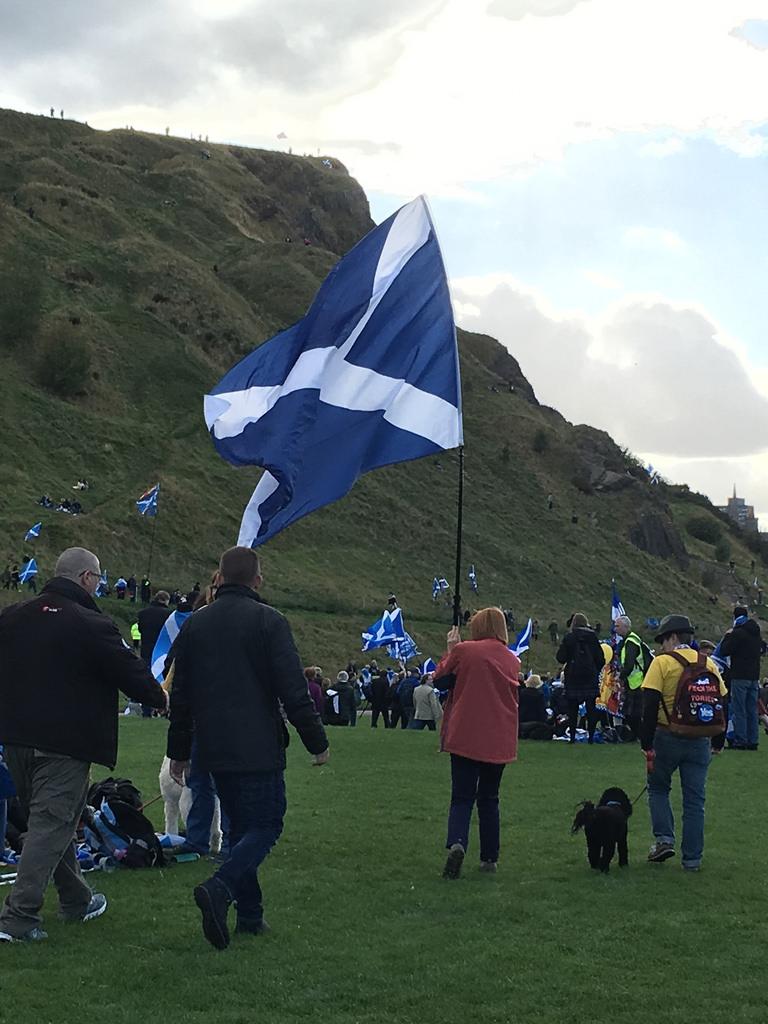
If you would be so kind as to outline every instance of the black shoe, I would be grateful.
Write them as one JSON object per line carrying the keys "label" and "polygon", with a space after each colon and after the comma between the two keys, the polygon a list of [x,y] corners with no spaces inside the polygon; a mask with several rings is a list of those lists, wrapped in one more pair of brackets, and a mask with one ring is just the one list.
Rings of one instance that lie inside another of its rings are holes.
{"label": "black shoe", "polygon": [[203,850],[185,841],[183,844],[170,848],[169,853],[174,856],[180,854],[195,854],[201,857],[207,856],[209,852],[208,850]]}
{"label": "black shoe", "polygon": [[223,950],[229,946],[230,938],[227,922],[227,915],[231,900],[227,891],[223,884],[213,878],[194,888],[193,893],[195,902],[202,914],[202,926],[205,937],[215,948]]}
{"label": "black shoe", "polygon": [[748,744],[744,749],[751,751],[756,751],[759,749],[758,744]]}
{"label": "black shoe", "polygon": [[460,878],[461,869],[465,855],[465,850],[461,844],[455,843],[450,848],[443,872],[443,878],[454,880]]}
{"label": "black shoe", "polygon": [[263,918],[260,922],[238,921],[235,930],[236,934],[261,935],[270,934],[271,928]]}

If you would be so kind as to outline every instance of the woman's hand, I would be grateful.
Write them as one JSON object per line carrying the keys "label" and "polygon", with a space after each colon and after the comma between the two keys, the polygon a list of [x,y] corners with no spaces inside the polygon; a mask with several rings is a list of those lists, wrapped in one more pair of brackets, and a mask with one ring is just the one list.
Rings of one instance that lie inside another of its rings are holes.
{"label": "woman's hand", "polygon": [[447,635],[447,650],[450,652],[457,644],[461,642],[461,638],[460,631],[458,626],[453,626],[449,631]]}

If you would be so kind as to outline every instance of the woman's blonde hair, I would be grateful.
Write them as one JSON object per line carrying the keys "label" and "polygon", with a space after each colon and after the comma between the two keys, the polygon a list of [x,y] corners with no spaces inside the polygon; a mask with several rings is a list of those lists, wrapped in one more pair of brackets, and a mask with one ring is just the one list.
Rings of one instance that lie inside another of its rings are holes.
{"label": "woman's blonde hair", "polygon": [[472,640],[494,638],[508,645],[508,634],[505,617],[499,608],[489,607],[478,611],[474,614],[470,622],[470,632]]}
{"label": "woman's blonde hair", "polygon": [[542,685],[542,680],[540,675],[536,674],[531,674],[525,681],[527,687],[539,689]]}

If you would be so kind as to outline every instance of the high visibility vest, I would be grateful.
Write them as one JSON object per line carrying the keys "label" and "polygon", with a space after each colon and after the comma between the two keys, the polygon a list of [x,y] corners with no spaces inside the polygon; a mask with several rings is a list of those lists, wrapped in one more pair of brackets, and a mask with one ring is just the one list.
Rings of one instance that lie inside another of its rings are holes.
{"label": "high visibility vest", "polygon": [[138,623],[134,623],[131,627],[131,637],[133,641],[141,641],[141,635]]}
{"label": "high visibility vest", "polygon": [[633,633],[629,633],[624,639],[620,651],[620,660],[623,669],[626,659],[627,645],[631,643],[637,647],[637,652],[634,668],[628,677],[628,684],[631,689],[636,689],[640,687],[644,678],[643,667],[643,660],[642,643],[639,637]]}

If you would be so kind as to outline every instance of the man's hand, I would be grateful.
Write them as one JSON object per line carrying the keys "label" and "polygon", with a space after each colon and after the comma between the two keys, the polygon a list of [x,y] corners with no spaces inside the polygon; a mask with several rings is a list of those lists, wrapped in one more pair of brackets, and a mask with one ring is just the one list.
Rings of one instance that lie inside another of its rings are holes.
{"label": "man's hand", "polygon": [[447,635],[447,648],[450,652],[461,640],[461,634],[458,626],[454,625],[449,631]]}
{"label": "man's hand", "polygon": [[646,769],[648,776],[653,772],[655,763],[655,751],[652,749],[643,752],[646,760]]}
{"label": "man's hand", "polygon": [[330,751],[327,747],[323,752],[313,756],[312,765],[316,766],[320,766],[325,764],[329,761]]}
{"label": "man's hand", "polygon": [[171,777],[178,785],[183,786],[185,785],[185,778],[190,766],[190,760],[180,761],[171,760],[170,765],[170,773]]}

